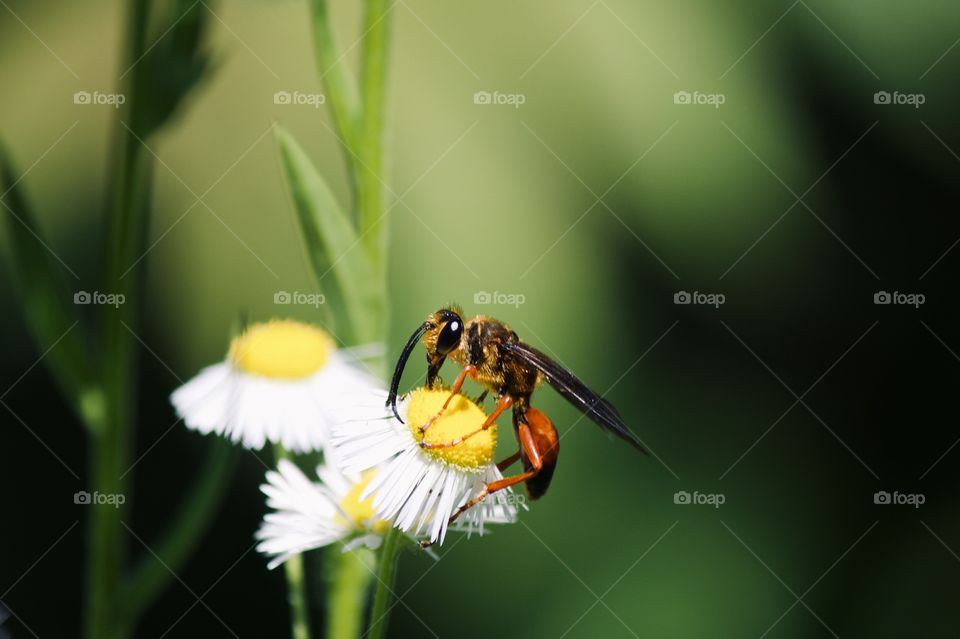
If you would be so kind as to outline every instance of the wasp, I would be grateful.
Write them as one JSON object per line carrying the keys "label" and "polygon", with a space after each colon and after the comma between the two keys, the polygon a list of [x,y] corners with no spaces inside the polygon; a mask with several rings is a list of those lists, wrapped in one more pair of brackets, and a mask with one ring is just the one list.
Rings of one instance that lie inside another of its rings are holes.
{"label": "wasp", "polygon": [[629,429],[616,409],[598,394],[589,388],[571,372],[537,349],[523,342],[508,325],[491,317],[478,315],[464,323],[462,309],[453,305],[432,312],[409,338],[397,360],[386,404],[401,421],[397,408],[397,394],[405,364],[421,339],[426,350],[427,370],[427,387],[433,388],[438,379],[441,366],[448,358],[462,367],[441,410],[419,429],[422,434],[443,414],[453,397],[459,394],[467,377],[484,387],[480,402],[492,391],[497,405],[478,429],[450,442],[430,443],[421,440],[421,447],[436,448],[455,446],[472,436],[488,429],[504,411],[512,407],[512,424],[520,449],[496,465],[502,472],[518,460],[522,462],[523,472],[488,484],[479,495],[465,504],[451,518],[450,522],[492,493],[524,482],[531,501],[542,497],[547,491],[556,467],[559,450],[558,432],[548,417],[529,403],[535,390],[544,380],[581,412],[604,429],[621,438],[638,450],[647,454],[641,442]]}

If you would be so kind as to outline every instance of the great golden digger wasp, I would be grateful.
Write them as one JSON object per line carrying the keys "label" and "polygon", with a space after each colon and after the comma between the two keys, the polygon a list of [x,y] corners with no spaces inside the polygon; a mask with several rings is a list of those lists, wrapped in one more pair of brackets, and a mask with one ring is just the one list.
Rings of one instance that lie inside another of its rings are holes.
{"label": "great golden digger wasp", "polygon": [[428,387],[433,388],[442,365],[448,357],[462,368],[450,390],[450,395],[438,414],[419,427],[421,432],[426,431],[443,412],[469,377],[485,388],[482,399],[491,391],[496,398],[496,407],[478,429],[450,442],[433,443],[421,442],[422,447],[438,448],[456,446],[471,436],[488,429],[506,409],[512,407],[512,422],[520,450],[498,463],[501,472],[519,459],[523,465],[523,472],[488,484],[482,493],[465,504],[451,517],[451,521],[493,492],[524,482],[530,499],[537,499],[546,493],[556,467],[559,448],[559,435],[547,415],[530,406],[531,395],[541,382],[546,381],[579,410],[604,429],[623,439],[646,455],[646,450],[611,404],[589,388],[568,370],[537,349],[523,342],[506,324],[487,316],[477,316],[464,323],[460,307],[450,306],[431,313],[409,338],[397,362],[391,383],[387,404],[401,422],[397,407],[397,394],[403,370],[411,353],[421,339],[426,350]]}

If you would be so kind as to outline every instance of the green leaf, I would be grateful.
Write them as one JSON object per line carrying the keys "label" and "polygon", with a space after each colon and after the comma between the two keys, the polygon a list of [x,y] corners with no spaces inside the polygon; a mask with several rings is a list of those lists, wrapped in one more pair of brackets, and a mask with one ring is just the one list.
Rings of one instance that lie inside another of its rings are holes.
{"label": "green leaf", "polygon": [[82,415],[96,393],[95,389],[86,386],[91,379],[76,308],[73,303],[76,292],[69,292],[64,281],[65,272],[72,278],[78,278],[56,255],[45,240],[18,182],[12,162],[0,145],[0,213],[7,232],[14,279],[25,320],[43,356],[42,361],[47,365],[68,401]]}
{"label": "green leaf", "polygon": [[333,310],[348,323],[350,335],[357,341],[370,341],[382,339],[380,321],[383,311],[373,268],[354,227],[323,179],[303,150],[286,130],[278,125],[274,131],[280,150],[281,160],[292,195],[297,216],[312,266],[321,288],[331,293],[338,307]]}

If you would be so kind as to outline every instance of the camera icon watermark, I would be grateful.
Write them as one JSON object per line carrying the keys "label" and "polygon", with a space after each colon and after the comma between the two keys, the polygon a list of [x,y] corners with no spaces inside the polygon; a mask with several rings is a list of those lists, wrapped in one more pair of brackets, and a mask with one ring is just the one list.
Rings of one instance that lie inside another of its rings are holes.
{"label": "camera icon watermark", "polygon": [[898,91],[889,92],[882,90],[874,93],[873,98],[874,104],[881,105],[902,105],[911,106],[917,109],[926,102],[925,94],[919,93],[902,93]]}
{"label": "camera icon watermark", "polygon": [[673,94],[673,103],[677,105],[700,105],[711,106],[716,109],[725,103],[726,99],[725,94],[719,93],[704,93],[697,91],[690,92],[682,90]]}
{"label": "camera icon watermark", "polygon": [[897,305],[912,306],[917,309],[926,302],[925,294],[919,293],[904,293],[897,291],[891,293],[886,291],[877,291],[872,298],[875,305]]}
{"label": "camera icon watermark", "polygon": [[302,305],[311,306],[318,308],[325,303],[325,295],[321,293],[311,293],[295,291],[291,292],[285,291],[278,291],[274,293],[273,300],[274,304],[279,305]]}
{"label": "camera icon watermark", "polygon": [[112,106],[117,109],[126,102],[126,96],[121,93],[104,93],[97,91],[91,92],[82,90],[73,93],[73,103],[79,105],[103,105]]}
{"label": "camera icon watermark", "polygon": [[476,105],[499,105],[512,106],[517,109],[526,102],[526,96],[522,93],[502,93],[498,91],[488,91],[483,90],[473,93],[473,103]]}
{"label": "camera icon watermark", "polygon": [[484,291],[479,291],[474,294],[474,303],[478,305],[500,305],[511,306],[517,308],[525,303],[526,299],[524,294],[520,293],[508,293],[497,291],[492,292]]}
{"label": "camera icon watermark", "polygon": [[97,291],[90,292],[84,291],[78,291],[74,293],[73,300],[75,305],[100,305],[113,306],[116,308],[125,303],[125,296],[120,293],[104,293]]}
{"label": "camera icon watermark", "polygon": [[689,292],[681,290],[674,293],[673,300],[675,305],[703,305],[712,306],[718,308],[725,303],[726,299],[724,293],[705,293],[697,291]]}
{"label": "camera icon watermark", "polygon": [[314,108],[320,108],[326,101],[325,95],[317,93],[304,93],[296,90],[292,91],[281,90],[273,93],[273,104],[278,105],[305,106],[310,106]]}
{"label": "camera icon watermark", "polygon": [[889,492],[881,490],[874,493],[873,498],[874,505],[906,505],[918,508],[925,503],[926,499],[925,494],[921,493],[902,493],[898,491]]}
{"label": "camera icon watermark", "polygon": [[698,491],[689,492],[689,491],[682,490],[674,493],[673,498],[673,503],[677,505],[706,505],[718,508],[726,502],[725,494],[719,493],[702,493]]}
{"label": "camera icon watermark", "polygon": [[109,505],[118,508],[125,503],[125,494],[112,494],[102,493],[95,491],[91,493],[87,491],[79,491],[73,494],[74,505]]}

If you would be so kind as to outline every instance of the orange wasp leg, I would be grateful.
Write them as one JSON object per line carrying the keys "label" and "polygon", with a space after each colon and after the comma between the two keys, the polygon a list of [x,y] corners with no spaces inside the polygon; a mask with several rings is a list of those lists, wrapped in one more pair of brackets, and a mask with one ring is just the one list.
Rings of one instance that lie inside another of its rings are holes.
{"label": "orange wasp leg", "polygon": [[[521,423],[518,428],[518,438],[522,448],[530,462],[532,469],[522,473],[487,484],[483,490],[475,497],[459,508],[448,520],[448,525],[453,523],[466,511],[484,500],[488,495],[526,481],[536,476],[544,466],[540,453],[532,436],[529,426],[525,423]],[[520,450],[499,464],[512,463],[521,455]],[[421,548],[429,548],[433,543],[428,540],[420,542]]]}
{"label": "orange wasp leg", "polygon": [[450,390],[450,394],[444,403],[440,411],[431,418],[424,424],[419,427],[419,432],[422,434],[439,418],[448,407],[453,397],[460,393],[460,391],[465,381],[468,376],[473,377],[477,369],[472,365],[466,365],[461,371],[455,381]]}
{"label": "orange wasp leg", "polygon": [[521,451],[518,450],[517,452],[509,456],[497,464],[497,467],[501,472],[507,468],[520,459],[521,455]]}
{"label": "orange wasp leg", "polygon": [[431,449],[438,448],[448,448],[459,444],[471,437],[490,428],[496,420],[506,409],[512,405],[513,399],[508,395],[502,395],[498,400],[495,408],[479,428],[463,436],[449,442],[435,443],[420,440],[420,447]]}
{"label": "orange wasp leg", "polygon": [[[462,513],[474,506],[491,494],[504,489],[526,481],[536,476],[543,467],[543,461],[528,424],[521,421],[518,428],[518,436],[522,449],[530,463],[531,470],[489,483],[478,495],[459,508],[457,512],[450,518],[449,523],[453,523]],[[520,455],[519,450],[516,456]]]}

